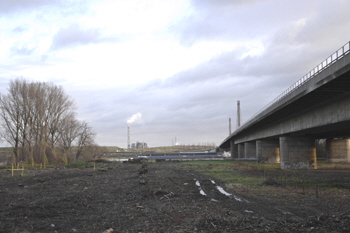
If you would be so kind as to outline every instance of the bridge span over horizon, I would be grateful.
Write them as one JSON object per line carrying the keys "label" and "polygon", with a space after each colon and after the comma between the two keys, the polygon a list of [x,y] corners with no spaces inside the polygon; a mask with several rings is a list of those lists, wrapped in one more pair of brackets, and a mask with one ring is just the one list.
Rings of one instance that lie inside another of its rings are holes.
{"label": "bridge span over horizon", "polygon": [[280,95],[224,140],[218,147],[222,150],[230,150],[232,158],[249,158],[266,159],[270,162],[280,163],[282,168],[317,168],[316,139],[326,139],[325,148],[328,161],[335,162],[350,162],[350,47],[350,42],[348,42]]}

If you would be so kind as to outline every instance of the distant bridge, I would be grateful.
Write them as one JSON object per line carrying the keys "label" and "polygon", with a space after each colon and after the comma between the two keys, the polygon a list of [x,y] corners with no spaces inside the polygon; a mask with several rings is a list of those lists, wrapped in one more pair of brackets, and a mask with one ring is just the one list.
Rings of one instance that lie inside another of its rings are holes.
{"label": "distant bridge", "polygon": [[315,139],[326,139],[326,149],[329,161],[340,162],[350,162],[350,122],[350,42],[348,42],[275,99],[229,136],[219,145],[219,149],[230,150],[232,158],[255,158],[259,160],[266,160],[280,163],[282,168],[317,168],[317,158],[315,144]]}

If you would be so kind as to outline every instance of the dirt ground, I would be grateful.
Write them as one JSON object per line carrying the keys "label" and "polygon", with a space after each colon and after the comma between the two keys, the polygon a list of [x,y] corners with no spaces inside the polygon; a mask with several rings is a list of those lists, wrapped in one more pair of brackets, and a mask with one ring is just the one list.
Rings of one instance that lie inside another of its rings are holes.
{"label": "dirt ground", "polygon": [[10,171],[0,170],[0,232],[22,233],[67,232],[88,232],[101,233],[111,228],[116,232],[271,232],[350,232],[350,203],[349,180],[350,170],[334,170],[313,172],[305,171],[305,175],[313,178],[328,179],[338,183],[344,189],[330,189],[306,190],[270,185],[262,186],[256,190],[237,182],[223,185],[221,181],[207,176],[179,163],[162,163],[130,164],[115,163],[106,165],[103,169],[86,168],[82,169],[71,169],[57,168],[41,170],[26,170],[23,177],[18,174],[12,178]]}

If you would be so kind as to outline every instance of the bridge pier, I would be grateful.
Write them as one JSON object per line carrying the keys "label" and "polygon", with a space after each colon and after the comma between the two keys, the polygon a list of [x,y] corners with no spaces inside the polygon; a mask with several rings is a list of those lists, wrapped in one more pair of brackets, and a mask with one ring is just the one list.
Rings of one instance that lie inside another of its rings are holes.
{"label": "bridge pier", "polygon": [[272,140],[257,140],[256,143],[256,156],[258,160],[258,161],[262,161],[270,163],[279,163],[280,161],[280,149],[279,140],[274,140],[270,139]]}
{"label": "bridge pier", "polygon": [[327,139],[326,142],[326,148],[327,158],[329,162],[350,162],[350,139]]}
{"label": "bridge pier", "polygon": [[249,142],[245,142],[244,145],[244,158],[256,158],[256,143],[255,141],[251,141]]}
{"label": "bridge pier", "polygon": [[234,159],[239,157],[238,150],[238,145],[233,143],[235,142],[231,140],[230,143],[231,154],[231,158],[232,158]]}
{"label": "bridge pier", "polygon": [[238,158],[245,158],[245,147],[243,143],[239,143],[241,144],[238,144]]}
{"label": "bridge pier", "polygon": [[307,137],[279,137],[280,145],[281,167],[283,169],[316,169],[317,167],[316,158],[316,154],[315,139]]}

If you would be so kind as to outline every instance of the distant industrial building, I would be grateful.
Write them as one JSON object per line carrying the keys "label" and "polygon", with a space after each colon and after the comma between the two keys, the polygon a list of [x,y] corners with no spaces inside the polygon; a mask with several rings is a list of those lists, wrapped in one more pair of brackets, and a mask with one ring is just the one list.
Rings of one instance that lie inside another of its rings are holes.
{"label": "distant industrial building", "polygon": [[131,149],[139,149],[148,148],[148,147],[147,143],[143,142],[139,142],[137,141],[136,143],[132,143],[131,145]]}

